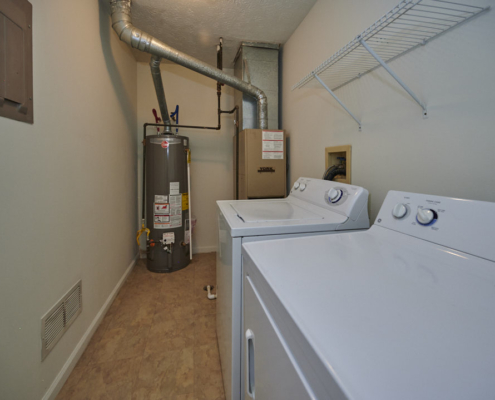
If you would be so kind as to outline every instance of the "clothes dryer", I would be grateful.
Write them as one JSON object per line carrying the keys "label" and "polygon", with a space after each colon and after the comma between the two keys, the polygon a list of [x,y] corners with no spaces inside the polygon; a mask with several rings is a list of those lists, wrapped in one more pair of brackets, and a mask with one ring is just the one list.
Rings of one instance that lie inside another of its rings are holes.
{"label": "clothes dryer", "polygon": [[245,399],[268,400],[296,399],[373,400],[456,400],[493,398],[495,391],[495,268],[495,203],[484,202],[392,191],[387,196],[373,226],[368,231],[243,244],[245,359]]}

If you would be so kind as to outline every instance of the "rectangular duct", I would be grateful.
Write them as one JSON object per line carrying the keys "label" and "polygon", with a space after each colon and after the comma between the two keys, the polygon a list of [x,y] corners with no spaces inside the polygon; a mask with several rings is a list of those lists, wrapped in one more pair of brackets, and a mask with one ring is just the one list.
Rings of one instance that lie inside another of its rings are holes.
{"label": "rectangular duct", "polygon": [[[280,45],[268,43],[242,42],[234,61],[234,72],[236,77],[259,88],[266,94],[268,101],[268,129],[279,129],[278,115],[279,75],[279,53]],[[239,130],[258,128],[257,117],[257,104],[256,99],[251,96],[236,90],[234,95],[235,105],[240,107],[240,123]]]}
{"label": "rectangular duct", "polygon": [[80,313],[82,310],[82,281],[80,280],[42,317],[41,322],[42,356],[42,361],[43,361]]}

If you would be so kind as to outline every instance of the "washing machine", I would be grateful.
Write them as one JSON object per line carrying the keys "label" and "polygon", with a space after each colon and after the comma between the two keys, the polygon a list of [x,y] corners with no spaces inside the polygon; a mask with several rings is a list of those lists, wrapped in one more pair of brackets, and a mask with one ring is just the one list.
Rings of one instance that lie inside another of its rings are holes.
{"label": "washing machine", "polygon": [[241,375],[242,355],[242,244],[251,242],[264,241],[271,242],[279,238],[298,237],[328,233],[339,233],[350,230],[357,231],[369,228],[368,205],[368,191],[362,187],[317,179],[301,178],[295,182],[288,197],[283,199],[217,201],[219,234],[216,271],[217,275],[217,334],[226,400],[240,400],[243,391]]}
{"label": "washing machine", "polygon": [[244,399],[269,400],[295,399],[344,400],[460,400],[490,399],[495,397],[495,203],[484,202],[392,191],[388,193],[374,224],[369,230],[352,234],[326,235],[243,244],[244,318]]}

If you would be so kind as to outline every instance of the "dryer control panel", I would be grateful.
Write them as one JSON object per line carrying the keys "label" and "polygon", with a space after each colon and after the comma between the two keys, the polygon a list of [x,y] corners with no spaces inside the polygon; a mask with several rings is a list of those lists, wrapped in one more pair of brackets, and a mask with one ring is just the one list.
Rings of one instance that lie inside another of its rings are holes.
{"label": "dryer control panel", "polygon": [[294,184],[288,197],[300,199],[326,209],[329,209],[347,216],[355,221],[360,215],[364,207],[367,214],[368,191],[361,187],[353,185],[349,185],[337,182],[318,179],[300,177]]}
{"label": "dryer control panel", "polygon": [[490,259],[495,261],[495,248],[493,242],[495,235],[495,203],[468,200],[396,191],[389,191],[375,221],[375,225],[387,228],[412,236],[468,253]]}

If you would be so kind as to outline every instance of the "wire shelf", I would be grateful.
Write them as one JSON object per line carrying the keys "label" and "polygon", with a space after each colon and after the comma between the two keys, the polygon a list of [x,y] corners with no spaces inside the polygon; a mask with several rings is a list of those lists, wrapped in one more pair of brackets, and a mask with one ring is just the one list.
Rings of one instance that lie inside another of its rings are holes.
{"label": "wire shelf", "polygon": [[345,85],[382,65],[371,52],[369,48],[384,61],[388,62],[421,45],[425,44],[430,40],[460,24],[489,9],[481,7],[442,0],[404,0],[363,32],[292,87],[292,90],[302,87],[313,81],[316,86],[320,83],[333,91]]}

